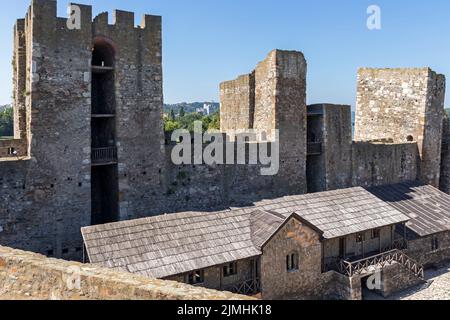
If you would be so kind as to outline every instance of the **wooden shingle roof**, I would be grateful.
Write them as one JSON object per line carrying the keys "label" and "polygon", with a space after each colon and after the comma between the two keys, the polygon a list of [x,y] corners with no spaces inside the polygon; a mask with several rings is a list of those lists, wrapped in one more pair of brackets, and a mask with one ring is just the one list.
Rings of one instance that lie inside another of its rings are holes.
{"label": "wooden shingle roof", "polygon": [[[252,240],[251,221],[251,214],[243,210],[235,210],[215,213],[195,212],[190,212],[167,215],[82,228],[82,233],[88,255],[91,262],[113,268],[120,269],[154,278],[161,278],[253,257],[259,256],[261,252]],[[257,227],[265,230],[263,223]],[[277,219],[280,224],[285,220]]]}
{"label": "wooden shingle roof", "polygon": [[422,237],[450,230],[450,195],[447,194],[429,185],[422,185],[414,182],[391,185],[369,188],[368,190],[373,194],[410,218],[410,221],[405,225],[418,235]]}
{"label": "wooden shingle roof", "polygon": [[359,187],[302,195],[283,197],[283,198],[256,203],[257,206],[264,210],[269,210],[286,216],[294,212],[323,232],[323,238],[328,239],[340,237],[386,226],[408,221],[409,217],[399,211],[375,196],[363,188]]}
{"label": "wooden shingle roof", "polygon": [[91,263],[135,273],[154,278],[164,278],[261,255],[261,248],[292,215],[303,220],[327,239],[344,236],[409,220],[408,217],[363,188],[351,188],[342,190],[280,198],[256,203],[254,207],[244,208],[218,212],[186,212],[82,228],[82,234],[89,259]]}

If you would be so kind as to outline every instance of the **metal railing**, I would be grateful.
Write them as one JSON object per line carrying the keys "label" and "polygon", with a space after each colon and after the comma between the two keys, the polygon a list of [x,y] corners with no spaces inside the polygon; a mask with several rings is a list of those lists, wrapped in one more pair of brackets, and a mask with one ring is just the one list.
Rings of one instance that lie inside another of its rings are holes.
{"label": "metal railing", "polygon": [[95,164],[112,163],[117,162],[117,148],[115,147],[109,147],[105,148],[93,148],[92,150],[91,159],[93,164]]}
{"label": "metal railing", "polygon": [[318,155],[322,154],[322,143],[320,142],[308,142],[307,145],[307,155]]}
{"label": "metal railing", "polygon": [[260,293],[261,291],[260,279],[251,279],[246,281],[245,281],[235,286],[234,287],[231,291],[238,294],[247,295],[252,295]]}
{"label": "metal railing", "polygon": [[409,270],[417,277],[424,280],[424,267],[409,257],[403,252],[397,249],[390,251],[373,256],[363,259],[352,262],[350,262],[343,260],[340,261],[338,267],[341,273],[350,277],[357,275],[361,275],[373,272],[375,268],[380,267],[382,268],[386,266],[394,263],[398,263],[405,267]]}

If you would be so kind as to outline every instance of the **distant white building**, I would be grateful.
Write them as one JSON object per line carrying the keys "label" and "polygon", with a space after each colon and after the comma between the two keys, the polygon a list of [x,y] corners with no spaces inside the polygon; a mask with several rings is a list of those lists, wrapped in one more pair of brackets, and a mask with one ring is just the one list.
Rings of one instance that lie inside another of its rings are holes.
{"label": "distant white building", "polygon": [[208,114],[208,117],[211,113],[212,104],[211,106],[211,104],[204,104],[203,108],[207,116]]}
{"label": "distant white building", "polygon": [[198,113],[208,116],[211,114],[211,110],[213,106],[210,104],[205,103],[203,106],[203,108],[197,108],[196,111]]}

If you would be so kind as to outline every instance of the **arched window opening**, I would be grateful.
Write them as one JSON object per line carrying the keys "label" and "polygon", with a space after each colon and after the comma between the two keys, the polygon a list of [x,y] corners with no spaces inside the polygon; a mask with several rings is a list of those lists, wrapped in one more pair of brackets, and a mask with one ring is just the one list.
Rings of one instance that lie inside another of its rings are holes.
{"label": "arched window opening", "polygon": [[286,256],[286,267],[288,272],[296,271],[299,270],[299,255],[296,253],[292,253]]}
{"label": "arched window opening", "polygon": [[102,38],[97,38],[94,42],[92,57],[92,65],[100,67],[114,67],[115,57],[115,51],[112,45],[107,40]]}
{"label": "arched window opening", "polygon": [[409,142],[413,142],[414,141],[414,137],[412,135],[408,135],[407,137],[407,141]]}

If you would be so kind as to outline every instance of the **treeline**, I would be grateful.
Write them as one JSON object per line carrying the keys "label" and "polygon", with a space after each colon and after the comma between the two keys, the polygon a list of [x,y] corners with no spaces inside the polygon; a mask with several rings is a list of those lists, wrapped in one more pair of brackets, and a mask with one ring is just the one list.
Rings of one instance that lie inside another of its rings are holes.
{"label": "treeline", "polygon": [[204,132],[208,130],[220,130],[220,114],[218,111],[210,115],[206,116],[199,113],[186,113],[182,108],[179,113],[177,115],[173,109],[167,114],[165,115],[164,122],[164,128],[166,132],[172,132],[178,129],[184,129],[190,132],[194,132],[194,121],[202,121],[203,130]]}
{"label": "treeline", "polygon": [[0,137],[11,137],[14,135],[13,114],[13,109],[9,106],[4,106],[0,107]]}

